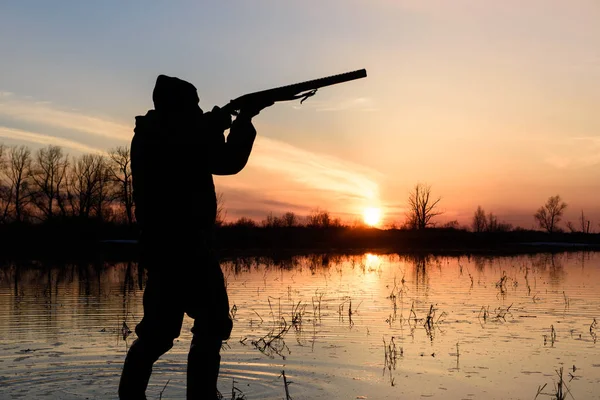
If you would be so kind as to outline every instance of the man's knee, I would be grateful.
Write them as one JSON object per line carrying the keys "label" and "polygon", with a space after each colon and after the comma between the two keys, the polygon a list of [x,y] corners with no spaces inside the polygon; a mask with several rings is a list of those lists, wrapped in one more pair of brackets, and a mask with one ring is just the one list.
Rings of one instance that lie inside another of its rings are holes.
{"label": "man's knee", "polygon": [[222,319],[219,321],[209,325],[199,323],[197,318],[192,329],[193,336],[192,343],[224,341],[230,338],[233,327],[233,321],[228,317]]}
{"label": "man's knee", "polygon": [[152,363],[156,362],[159,358],[173,347],[173,340],[166,338],[159,338],[145,339],[137,338],[131,346],[128,354],[137,359]]}

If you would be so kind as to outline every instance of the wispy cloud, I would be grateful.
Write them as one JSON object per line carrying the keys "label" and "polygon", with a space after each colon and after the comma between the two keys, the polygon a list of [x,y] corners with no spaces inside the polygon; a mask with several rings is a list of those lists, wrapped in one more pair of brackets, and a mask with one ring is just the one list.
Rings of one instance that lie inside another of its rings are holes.
{"label": "wispy cloud", "polygon": [[379,187],[375,180],[382,175],[374,170],[327,155],[320,154],[301,149],[274,139],[259,136],[256,141],[252,162],[252,166],[285,175],[306,187],[326,191],[335,192],[347,198],[370,200],[377,200],[379,196]]}
{"label": "wispy cloud", "polygon": [[42,134],[23,130],[0,126],[0,137],[18,141],[22,141],[44,145],[54,145],[86,153],[103,153],[103,150],[85,145],[77,142],[62,138]]}
{"label": "wispy cloud", "polygon": [[544,161],[548,164],[558,169],[575,169],[596,166],[600,163],[600,137],[588,136],[544,140],[543,144],[545,148],[545,152]]}
{"label": "wispy cloud", "polygon": [[68,110],[62,109],[48,102],[42,102],[19,97],[9,92],[0,92],[0,116],[8,117],[13,119],[55,128],[66,129],[89,134],[122,141],[126,141],[130,140],[133,134],[133,127],[128,125],[96,116],[88,115],[75,110]]}
{"label": "wispy cloud", "polygon": [[[277,140],[259,135],[256,140],[249,168],[255,170],[252,179],[257,181],[266,176],[279,176],[284,181],[293,183],[289,190],[297,194],[303,191],[326,193],[329,198],[355,203],[366,202],[372,203],[379,201],[379,186],[377,182],[382,177],[379,172],[332,156],[309,151]],[[20,98],[10,93],[0,91],[0,115],[16,120],[37,124],[50,130],[65,129],[113,139],[130,141],[133,130],[130,126],[95,116],[86,115],[75,110],[64,110],[49,103]],[[0,136],[14,140],[40,144],[53,144],[78,151],[96,153],[102,150],[72,140],[10,127],[0,126]],[[317,106],[324,111],[371,107],[372,102],[364,97],[340,103],[336,106],[322,104]],[[243,185],[243,191],[256,191],[256,182]],[[278,184],[265,185],[277,192]],[[292,203],[301,202],[301,198],[295,198]],[[263,200],[268,200],[269,196],[263,193]]]}

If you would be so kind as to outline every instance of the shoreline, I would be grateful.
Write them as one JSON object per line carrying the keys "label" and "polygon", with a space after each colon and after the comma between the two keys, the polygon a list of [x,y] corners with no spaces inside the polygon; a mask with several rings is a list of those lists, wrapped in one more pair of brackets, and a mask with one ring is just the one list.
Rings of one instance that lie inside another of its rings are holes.
{"label": "shoreline", "polygon": [[[450,247],[446,246],[351,246],[269,247],[228,247],[220,246],[215,251],[219,259],[223,261],[237,258],[252,257],[266,257],[274,259],[287,259],[297,256],[316,254],[333,256],[338,255],[356,255],[368,253],[383,255],[396,254],[401,256],[414,257],[444,256],[451,257],[487,256],[506,257],[523,255],[589,252],[600,252],[600,244],[590,243],[546,242],[498,243],[492,246],[479,246],[475,247],[461,246]],[[109,261],[118,262],[137,261],[139,256],[139,246],[136,240],[106,239],[101,241],[91,242],[68,243],[32,246],[31,242],[24,246],[12,246],[8,249],[3,249],[0,259],[7,260],[53,260],[76,261]]]}
{"label": "shoreline", "polygon": [[[267,256],[282,257],[319,253],[324,254],[394,253],[402,255],[446,255],[450,256],[473,255],[506,255],[590,251],[600,251],[600,234],[568,233],[563,232],[550,234],[545,232],[528,230],[516,230],[505,232],[488,232],[476,233],[464,230],[436,228],[413,230],[335,227],[325,228],[293,227],[286,228],[240,227],[225,226],[214,230],[212,237],[215,251],[219,257]],[[0,225],[0,259],[30,259],[35,258],[58,259],[100,259],[129,261],[137,259],[139,251],[137,230],[135,226],[83,224],[74,226],[41,225]],[[170,237],[188,241],[193,234],[182,230],[173,232]]]}

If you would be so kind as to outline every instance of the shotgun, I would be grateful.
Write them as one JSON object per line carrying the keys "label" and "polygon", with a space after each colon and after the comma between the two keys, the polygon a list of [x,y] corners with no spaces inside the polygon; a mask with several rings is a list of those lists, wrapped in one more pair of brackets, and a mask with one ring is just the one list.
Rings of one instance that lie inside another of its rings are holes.
{"label": "shotgun", "polygon": [[300,103],[303,103],[306,99],[315,95],[319,88],[367,77],[366,69],[353,71],[339,74],[288,85],[251,93],[243,95],[231,101],[221,109],[232,115],[238,115],[241,109],[248,107],[252,107],[253,104],[260,104],[301,99]]}

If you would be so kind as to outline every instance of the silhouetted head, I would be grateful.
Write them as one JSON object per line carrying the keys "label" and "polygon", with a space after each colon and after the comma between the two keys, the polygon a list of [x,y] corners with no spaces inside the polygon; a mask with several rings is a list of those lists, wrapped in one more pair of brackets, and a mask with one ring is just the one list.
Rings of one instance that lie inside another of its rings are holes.
{"label": "silhouetted head", "polygon": [[175,77],[166,76],[161,74],[157,78],[153,94],[154,109],[158,111],[182,112],[189,111],[198,110],[199,96],[198,98],[197,90],[193,84]]}

